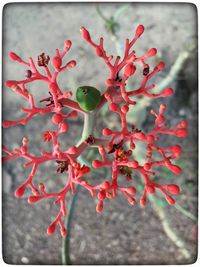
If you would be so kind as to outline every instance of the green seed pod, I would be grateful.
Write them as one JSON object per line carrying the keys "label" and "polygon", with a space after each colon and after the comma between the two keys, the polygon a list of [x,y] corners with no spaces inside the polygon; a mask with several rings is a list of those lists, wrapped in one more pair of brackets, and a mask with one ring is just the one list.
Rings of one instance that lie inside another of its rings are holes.
{"label": "green seed pod", "polygon": [[95,109],[100,102],[101,98],[101,94],[99,90],[93,87],[89,86],[82,86],[78,88],[77,87],[76,95],[76,99],[79,104],[80,107],[85,111],[91,111]]}

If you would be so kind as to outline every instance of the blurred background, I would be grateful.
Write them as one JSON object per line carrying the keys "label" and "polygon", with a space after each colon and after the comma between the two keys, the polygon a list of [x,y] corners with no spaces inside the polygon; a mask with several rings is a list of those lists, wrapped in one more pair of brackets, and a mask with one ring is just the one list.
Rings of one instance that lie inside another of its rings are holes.
{"label": "blurred background", "polygon": [[[183,140],[170,137],[163,139],[165,145],[177,143],[183,147],[182,158],[176,161],[183,170],[182,174],[176,177],[163,168],[158,174],[163,182],[180,184],[183,193],[177,198],[177,204],[170,208],[162,198],[157,198],[148,202],[146,208],[142,208],[138,205],[131,207],[121,194],[114,201],[107,201],[102,215],[95,212],[95,202],[86,191],[81,189],[77,202],[72,224],[70,244],[71,264],[178,264],[193,263],[197,256],[197,115],[197,47],[196,43],[197,33],[197,10],[193,4],[148,3],[46,3],[25,3],[23,4],[7,4],[3,8],[3,119],[16,119],[22,117],[20,108],[27,105],[23,99],[4,86],[6,80],[19,80],[24,78],[25,67],[10,61],[7,55],[9,51],[14,51],[24,59],[31,56],[36,60],[38,55],[43,52],[53,57],[56,48],[62,49],[65,40],[70,39],[74,45],[67,56],[67,60],[75,59],[78,63],[77,67],[63,73],[59,78],[59,84],[61,88],[75,92],[76,88],[81,85],[95,86],[104,92],[108,72],[102,60],[96,57],[93,49],[82,39],[79,30],[82,25],[89,30],[94,41],[98,41],[100,36],[104,37],[106,50],[111,54],[116,55],[123,52],[125,38],[132,38],[137,25],[144,24],[146,31],[134,46],[138,56],[144,53],[150,48],[155,46],[158,50],[158,55],[148,63],[153,67],[161,60],[165,61],[166,67],[164,71],[155,77],[155,81],[159,89],[169,86],[175,88],[175,94],[170,98],[153,101],[143,98],[137,108],[130,111],[128,123],[135,123],[136,127],[146,130],[152,127],[153,116],[149,114],[149,110],[158,108],[160,103],[165,102],[169,107],[166,114],[167,120],[172,126],[183,120],[187,120],[189,124],[189,136]],[[46,228],[56,214],[57,210],[51,201],[47,200],[32,206],[28,205],[26,198],[30,192],[22,199],[14,198],[14,191],[27,177],[29,170],[22,168],[23,160],[17,159],[3,164],[3,257],[5,262],[11,264],[61,264],[61,256],[62,238],[58,232],[49,238],[46,234]],[[3,130],[3,143],[10,149],[16,148],[21,141],[23,136],[29,137],[31,150],[38,155],[43,145],[41,141],[41,133],[52,127],[49,115],[36,117],[27,125]],[[46,183],[50,192],[60,188],[64,183],[63,176],[56,175],[55,166],[46,163],[38,169],[37,179]],[[73,145],[80,139],[82,126],[82,117],[70,121],[70,130],[62,141],[65,146]],[[114,128],[119,121],[104,109],[97,122],[98,128],[107,125]],[[46,85],[39,82],[33,82],[29,87],[37,100],[48,96]],[[129,86],[136,89],[140,75],[135,75]],[[142,160],[144,150],[140,146],[135,156],[138,160]],[[97,179],[91,175],[91,179]]]}

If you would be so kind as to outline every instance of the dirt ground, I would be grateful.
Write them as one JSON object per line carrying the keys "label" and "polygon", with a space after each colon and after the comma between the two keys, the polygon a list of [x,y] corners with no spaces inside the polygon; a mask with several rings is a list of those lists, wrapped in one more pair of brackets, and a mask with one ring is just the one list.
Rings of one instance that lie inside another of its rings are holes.
{"label": "dirt ground", "polygon": [[[77,202],[75,214],[73,219],[70,248],[71,262],[76,265],[87,264],[180,264],[193,263],[197,256],[197,245],[196,222],[173,207],[168,206],[164,208],[173,230],[184,240],[186,248],[191,256],[187,259],[184,257],[179,248],[166,236],[161,223],[150,203],[146,208],[141,208],[137,205],[133,207],[128,205],[124,197],[119,195],[116,200],[107,202],[103,214],[96,214],[94,200],[82,188]],[[81,25],[86,26],[97,41],[99,36],[104,36],[106,49],[111,53],[116,53],[113,41],[105,30],[104,23],[97,13],[95,3],[89,4],[85,3],[35,4],[9,4],[4,7],[3,18],[3,80],[12,79],[20,80],[24,73],[24,67],[10,61],[7,56],[9,51],[14,51],[25,59],[32,55],[35,59],[42,51],[52,56],[56,47],[61,48],[65,39],[70,39],[73,45],[68,59],[75,59],[79,62],[77,67],[63,75],[59,81],[61,88],[69,88],[73,91],[80,84],[87,84],[92,85],[103,90],[106,72],[103,62],[94,56],[94,52],[81,38],[79,31]],[[46,228],[56,214],[55,206],[50,202],[46,200],[32,206],[28,205],[26,198],[28,194],[22,199],[14,198],[14,191],[25,178],[28,173],[22,166],[23,161],[13,160],[3,165],[2,175],[3,181],[3,258],[6,263],[13,264],[61,264],[61,253],[62,239],[58,232],[49,238],[46,234]],[[157,78],[162,80],[168,73],[180,52],[188,47],[197,34],[197,12],[195,6],[191,4],[161,4],[128,3],[128,7],[118,20],[120,26],[119,35],[122,46],[125,38],[131,37],[137,25],[141,24],[145,25],[146,31],[134,48],[142,54],[150,47],[156,47],[159,52],[158,57],[166,62],[166,71]],[[186,139],[179,142],[183,148],[183,158],[181,165],[183,172],[179,177],[174,177],[182,187],[182,194],[177,199],[177,203],[182,207],[197,216],[197,101],[198,97],[197,88],[197,57],[194,52],[179,74],[170,86],[176,89],[176,94],[167,101],[169,107],[167,118],[171,125],[185,119],[189,121],[189,135]],[[42,146],[40,133],[52,125],[48,116],[34,118],[28,125],[3,130],[3,143],[11,149],[15,147],[20,143],[23,136],[30,137],[33,151],[37,154]],[[20,109],[24,104],[21,98],[3,86],[3,119],[15,119],[20,117]],[[61,176],[54,178],[55,170],[50,164],[46,164],[38,170],[37,177],[43,179],[50,190],[57,188],[64,183]],[[69,133],[67,137],[67,145],[73,145],[81,135],[81,118],[77,121],[71,120]],[[105,16],[110,17],[124,4],[120,3],[100,3],[99,5]],[[37,99],[47,96],[45,85],[36,82],[31,89]],[[142,127],[147,128],[151,123],[146,116],[143,120]],[[154,101],[153,107],[157,107],[159,102]],[[107,121],[113,123],[111,118],[107,116]],[[175,138],[169,140],[175,142]]]}

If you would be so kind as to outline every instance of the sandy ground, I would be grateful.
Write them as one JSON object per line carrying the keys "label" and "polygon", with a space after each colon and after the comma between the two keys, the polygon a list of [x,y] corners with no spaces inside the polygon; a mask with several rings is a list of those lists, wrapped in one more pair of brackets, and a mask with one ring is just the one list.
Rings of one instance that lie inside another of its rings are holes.
{"label": "sandy ground", "polygon": [[[176,246],[166,237],[161,224],[151,206],[142,209],[138,206],[130,207],[121,195],[114,201],[108,202],[102,215],[95,213],[95,202],[83,189],[80,194],[73,222],[71,244],[71,256],[72,264],[182,264],[195,262],[197,241],[194,237],[195,223],[173,207],[165,208],[174,230],[185,240],[186,246],[192,256],[186,261]],[[35,59],[42,51],[52,56],[56,48],[62,48],[65,39],[71,39],[74,44],[67,59],[75,59],[79,62],[77,67],[63,75],[59,81],[60,88],[69,88],[73,91],[79,84],[87,84],[95,86],[103,90],[106,72],[103,62],[94,57],[94,52],[81,38],[79,31],[81,25],[87,27],[96,41],[100,36],[104,36],[106,49],[111,53],[117,53],[109,34],[105,30],[103,21],[97,15],[95,4],[66,3],[62,4],[39,4],[9,4],[4,7],[3,18],[3,74],[4,82],[8,79],[21,79],[24,75],[24,67],[9,61],[7,55],[9,51],[14,51],[24,58],[31,56]],[[46,228],[56,212],[52,203],[45,201],[33,206],[28,205],[26,199],[15,199],[14,191],[24,179],[28,173],[23,169],[21,160],[7,162],[3,167],[3,259],[10,264],[61,264],[61,249],[62,239],[58,233],[49,238],[46,234]],[[130,39],[137,24],[145,24],[146,32],[136,45],[135,49],[142,54],[150,47],[157,47],[160,56],[167,64],[165,75],[181,51],[189,45],[196,34],[196,27],[197,15],[195,6],[191,4],[140,4],[132,3],[118,20],[120,27],[119,37],[121,41],[128,36]],[[181,196],[178,203],[195,214],[197,197],[196,187],[197,171],[197,129],[197,104],[196,59],[194,54],[173,84],[176,89],[176,95],[167,103],[171,106],[167,116],[172,125],[182,119],[187,119],[190,123],[190,133],[188,139],[182,142],[184,149],[184,170],[180,178],[185,190]],[[3,133],[3,141],[9,148],[16,147],[24,135],[31,136],[32,148],[36,154],[41,146],[39,130],[43,131],[51,125],[49,117],[36,118],[25,127],[19,126],[12,129],[6,129]],[[25,104],[22,99],[3,86],[3,119],[15,119],[20,117],[20,107]],[[61,177],[49,179],[46,174],[48,169],[49,176],[54,175],[55,171],[52,166],[45,165],[38,171],[38,177],[43,177],[47,184],[49,189],[55,189],[64,183]],[[81,121],[71,121],[70,125],[71,131],[67,138],[67,144],[72,144],[80,137],[81,129]],[[114,14],[122,3],[101,3],[100,7],[108,17]],[[47,91],[42,83],[34,83],[31,90],[37,99],[47,96]],[[194,185],[190,190],[188,183]]]}

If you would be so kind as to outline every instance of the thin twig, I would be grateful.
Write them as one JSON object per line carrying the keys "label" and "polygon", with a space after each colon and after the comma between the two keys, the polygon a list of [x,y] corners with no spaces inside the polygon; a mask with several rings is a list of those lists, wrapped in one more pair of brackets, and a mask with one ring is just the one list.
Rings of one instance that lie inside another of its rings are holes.
{"label": "thin twig", "polygon": [[194,221],[195,222],[199,221],[198,220],[198,218],[193,214],[179,205],[177,202],[174,206],[174,207],[187,217]]}
{"label": "thin twig", "polygon": [[71,264],[70,255],[70,244],[71,228],[73,217],[75,209],[75,205],[77,201],[78,197],[78,193],[80,192],[81,186],[79,185],[77,185],[75,195],[73,195],[69,204],[68,209],[68,216],[65,217],[65,225],[67,229],[67,235],[64,239],[63,237],[62,252],[62,264],[65,265],[69,265]]}
{"label": "thin twig", "polygon": [[149,199],[152,203],[154,209],[162,224],[163,228],[164,231],[167,237],[180,249],[180,252],[186,260],[191,258],[191,254],[189,250],[186,247],[185,243],[182,239],[172,228],[165,212],[163,208],[156,205],[156,202],[154,197],[153,196],[149,197]]}
{"label": "thin twig", "polygon": [[[78,198],[78,194],[80,190],[81,186],[77,185],[75,188],[75,195],[72,196],[70,202],[68,206],[68,216],[65,217],[65,221],[64,223],[66,227],[68,233],[67,236],[63,238],[62,251],[62,264],[65,265],[69,265],[70,263],[70,242],[71,230],[71,226],[75,209],[75,206]],[[94,124],[95,120],[96,112],[91,112],[93,113],[85,113],[84,116],[84,125],[82,133],[82,137],[78,143],[78,145],[82,143],[88,136],[88,135],[93,133],[94,129]],[[81,156],[79,156],[78,159],[81,164],[84,164],[91,167],[91,164],[87,161]]]}
{"label": "thin twig", "polygon": [[106,18],[102,12],[97,2],[96,8],[97,14],[106,22],[110,21],[109,20],[109,19]]}
{"label": "thin twig", "polygon": [[194,51],[195,53],[196,47],[196,43],[194,39],[192,43],[192,44],[182,51],[179,54],[171,68],[168,74],[165,79],[162,80],[156,87],[157,91],[159,92],[163,90],[169,86],[176,78],[182,69],[185,63],[189,58]]}
{"label": "thin twig", "polygon": [[[71,226],[73,218],[73,214],[74,214],[78,197],[81,187],[82,186],[78,185],[76,187],[76,191],[75,195],[73,195],[70,202],[68,206],[68,216],[65,217],[65,224],[67,228],[68,233],[66,237],[64,239],[63,237],[62,252],[62,264],[65,265],[69,265],[71,264],[70,259],[70,244],[71,230]],[[81,156],[79,158],[79,162],[88,166],[91,167],[91,164]],[[95,168],[94,171],[95,172],[96,172]]]}

